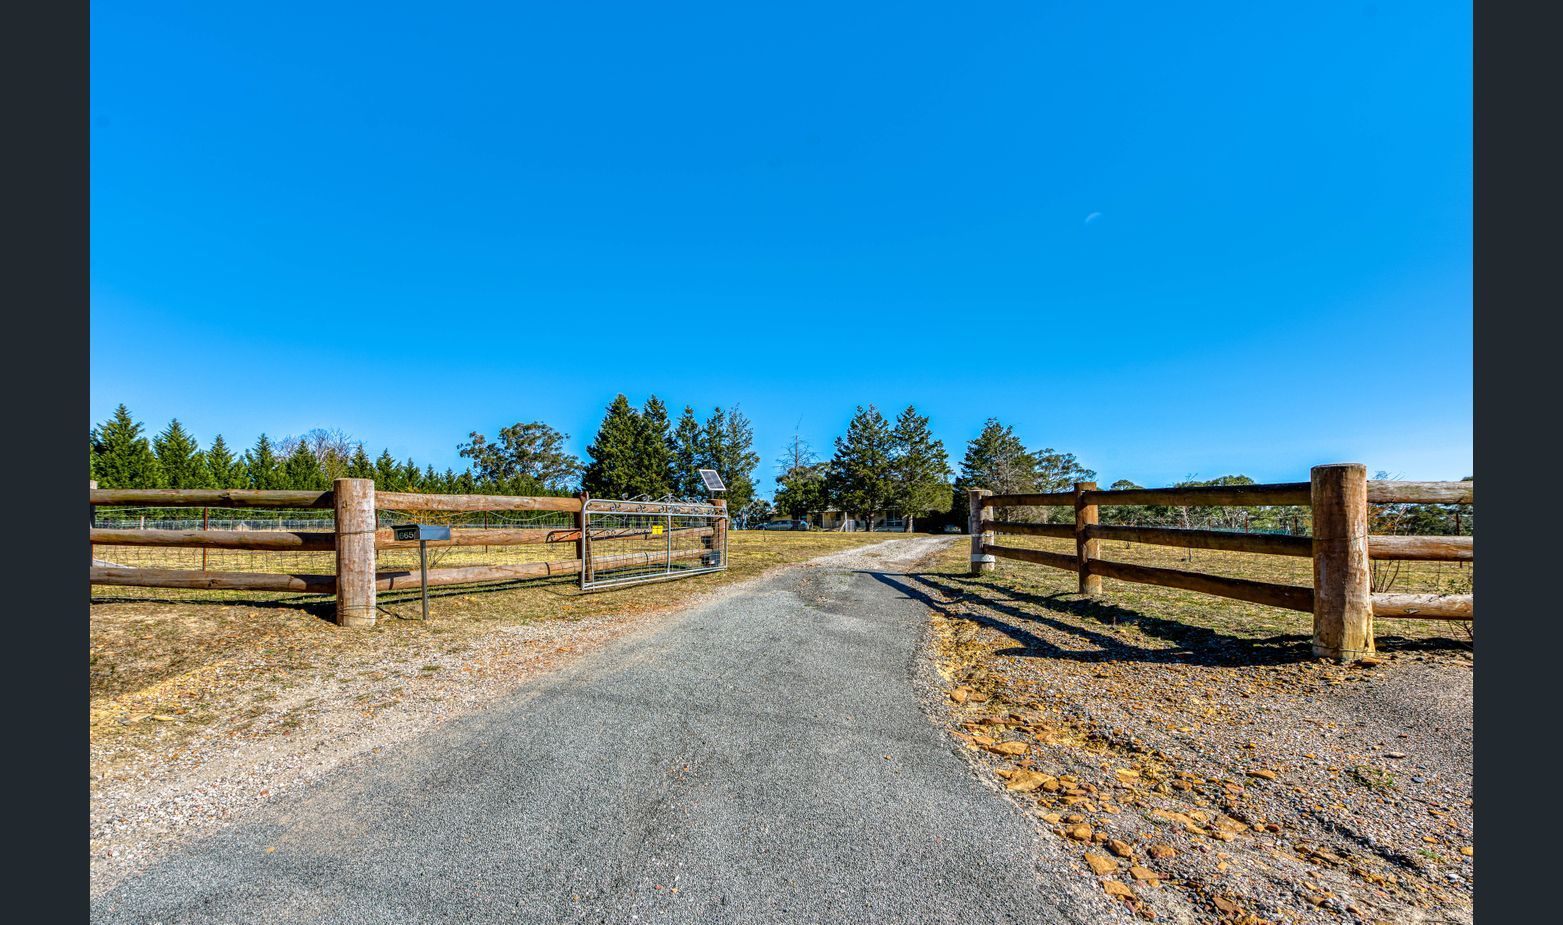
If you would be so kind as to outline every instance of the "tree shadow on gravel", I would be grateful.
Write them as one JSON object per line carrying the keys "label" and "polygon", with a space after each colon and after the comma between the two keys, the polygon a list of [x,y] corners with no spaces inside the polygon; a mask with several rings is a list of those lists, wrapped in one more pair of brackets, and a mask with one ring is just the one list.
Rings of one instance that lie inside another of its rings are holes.
{"label": "tree shadow on gravel", "polygon": [[[1267,636],[1245,637],[1149,614],[1104,600],[1060,594],[1043,595],[975,582],[962,582],[942,573],[898,574],[867,572],[876,579],[948,617],[986,626],[1013,638],[1021,647],[997,654],[1090,661],[1171,662],[1218,667],[1299,663],[1314,659],[1308,633],[1280,633]],[[1375,645],[1382,652],[1469,653],[1470,646],[1455,640],[1378,634]],[[1092,621],[1110,626],[1132,624],[1141,634],[1170,643],[1167,647],[1136,646],[1114,633],[1098,631],[1078,621]],[[1025,628],[1026,623],[1047,627],[1076,637],[1085,645],[1078,649],[1066,649]],[[1018,624],[994,617],[983,610],[1022,621]]]}
{"label": "tree shadow on gravel", "polygon": [[[1156,617],[1112,603],[1060,595],[1038,595],[984,586],[982,595],[937,573],[891,574],[869,572],[877,580],[949,618],[971,622],[1005,634],[1020,644],[1018,649],[1000,651],[994,654],[1094,662],[1182,663],[1218,667],[1302,662],[1312,658],[1309,636],[1301,634],[1283,634],[1254,638],[1236,637],[1205,628]],[[1110,632],[1102,632],[1063,617],[1083,618],[1110,625],[1131,623],[1143,634],[1169,642],[1169,647],[1139,647]],[[1077,638],[1085,645],[1078,649],[1066,649],[1026,629],[1026,624],[1043,626]],[[984,610],[1012,618],[1013,623],[988,614]]]}

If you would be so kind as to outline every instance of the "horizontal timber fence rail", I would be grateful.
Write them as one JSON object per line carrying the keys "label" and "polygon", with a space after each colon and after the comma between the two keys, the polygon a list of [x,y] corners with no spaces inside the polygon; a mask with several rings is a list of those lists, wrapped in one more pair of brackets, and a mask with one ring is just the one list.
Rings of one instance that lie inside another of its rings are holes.
{"label": "horizontal timber fence rail", "polygon": [[[377,563],[377,551],[418,550],[418,541],[396,540],[392,530],[376,519],[382,511],[451,525],[449,540],[428,540],[429,550],[487,549],[569,544],[569,556],[554,560],[428,568],[429,587],[548,577],[643,567],[686,560],[711,560],[711,551],[728,530],[723,503],[614,502],[615,508],[632,514],[666,515],[666,526],[593,527],[592,542],[647,541],[645,551],[589,554],[582,532],[584,497],[448,495],[375,491],[372,479],[337,479],[331,491],[100,489],[90,482],[90,581],[93,585],[305,593],[336,595],[336,622],[350,626],[372,626],[376,618],[376,592],[421,588],[420,571]],[[136,529],[123,525],[99,526],[101,508],[258,508],[279,511],[330,510],[329,529]],[[237,550],[267,553],[311,553],[320,573],[208,570],[204,566],[206,550]],[[97,558],[100,548],[201,549],[202,569],[136,567]],[[529,525],[489,522],[489,514],[536,513]],[[675,516],[703,518],[696,527],[673,521]],[[481,525],[463,524],[481,515]],[[334,564],[334,574],[318,568]]]}
{"label": "horizontal timber fence rail", "polygon": [[[991,572],[999,557],[1077,572],[1081,594],[1101,595],[1103,578],[1163,586],[1311,613],[1314,619],[1313,651],[1320,656],[1348,662],[1374,652],[1373,618],[1473,620],[1474,603],[1472,594],[1424,594],[1374,593],[1370,568],[1374,560],[1473,562],[1473,536],[1370,536],[1370,504],[1474,504],[1474,482],[1420,482],[1367,480],[1365,465],[1343,464],[1314,467],[1309,482],[1154,489],[1101,490],[1092,482],[1079,482],[1071,492],[999,494],[976,488],[969,491],[969,529],[972,536],[971,574]],[[1304,558],[1312,559],[1313,586],[1291,585],[1110,561],[1100,557],[1102,540]],[[1312,511],[1311,537],[1198,529],[1107,525],[1099,524],[1099,508],[1138,505],[1181,507],[1307,506]],[[996,519],[995,511],[1023,507],[1066,507],[1074,510],[1074,523],[1029,523]],[[1001,534],[1075,540],[1074,554],[1004,545],[996,538]]]}

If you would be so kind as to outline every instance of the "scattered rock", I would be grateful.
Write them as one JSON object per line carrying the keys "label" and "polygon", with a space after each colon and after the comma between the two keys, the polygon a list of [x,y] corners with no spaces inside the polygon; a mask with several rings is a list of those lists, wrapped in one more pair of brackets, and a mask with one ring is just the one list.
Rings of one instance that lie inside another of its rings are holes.
{"label": "scattered rock", "polygon": [[995,753],[999,754],[1016,756],[1026,754],[1029,749],[1028,743],[1017,741],[1011,741],[1009,742],[1004,742],[989,746],[989,750]]}
{"label": "scattered rock", "polygon": [[1123,898],[1130,899],[1135,898],[1136,895],[1130,887],[1120,882],[1112,880],[1105,880],[1102,885],[1105,892],[1109,895],[1118,898]]}
{"label": "scattered rock", "polygon": [[1084,857],[1087,864],[1097,876],[1104,876],[1116,872],[1118,868],[1117,862],[1108,856],[1092,852],[1087,852]]}
{"label": "scattered rock", "polygon": [[1120,858],[1131,858],[1133,855],[1132,847],[1124,841],[1117,839],[1110,839],[1106,842],[1106,846],[1110,852]]}
{"label": "scattered rock", "polygon": [[1154,844],[1149,847],[1148,851],[1151,856],[1155,858],[1164,860],[1177,856],[1177,851],[1168,845],[1162,844]]}
{"label": "scattered rock", "polygon": [[1262,769],[1254,769],[1246,772],[1247,776],[1257,778],[1268,780],[1276,780],[1278,776],[1276,772],[1272,770]]}
{"label": "scattered rock", "polygon": [[1042,787],[1048,782],[1054,780],[1052,776],[1033,770],[1022,769],[1014,771],[1010,774],[1006,789],[1017,792],[1032,792]]}
{"label": "scattered rock", "polygon": [[1070,838],[1081,841],[1087,841],[1091,839],[1093,831],[1089,825],[1081,824],[1073,826],[1065,832]]}
{"label": "scattered rock", "polygon": [[1159,874],[1148,868],[1141,866],[1131,866],[1128,871],[1135,879],[1144,882],[1155,882],[1159,880]]}

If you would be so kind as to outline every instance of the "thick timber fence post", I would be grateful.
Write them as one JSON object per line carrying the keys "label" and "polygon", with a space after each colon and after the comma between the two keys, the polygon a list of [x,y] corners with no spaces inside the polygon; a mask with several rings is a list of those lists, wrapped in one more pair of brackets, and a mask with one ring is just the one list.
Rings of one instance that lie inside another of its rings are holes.
{"label": "thick timber fence post", "polygon": [[971,535],[970,573],[974,576],[993,572],[995,568],[995,557],[984,550],[984,545],[993,543],[994,533],[983,531],[983,521],[990,519],[992,509],[985,504],[985,499],[993,493],[985,489],[969,489],[969,531]]}
{"label": "thick timber fence post", "polygon": [[336,573],[336,624],[355,628],[373,626],[376,620],[376,570],[375,537],[376,523],[375,486],[372,479],[340,478],[333,481],[333,498],[335,519]]}
{"label": "thick timber fence post", "polygon": [[1075,534],[1078,567],[1079,593],[1086,595],[1096,596],[1102,594],[1102,577],[1090,573],[1090,561],[1099,557],[1099,540],[1088,538],[1087,528],[1098,524],[1098,508],[1096,504],[1087,504],[1084,499],[1085,492],[1097,490],[1096,482],[1075,482],[1074,487]]}
{"label": "thick timber fence post", "polygon": [[1368,532],[1368,493],[1366,465],[1356,463],[1318,466],[1311,469],[1312,545],[1314,589],[1314,627],[1312,645],[1313,655],[1347,663],[1374,653],[1372,592]]}

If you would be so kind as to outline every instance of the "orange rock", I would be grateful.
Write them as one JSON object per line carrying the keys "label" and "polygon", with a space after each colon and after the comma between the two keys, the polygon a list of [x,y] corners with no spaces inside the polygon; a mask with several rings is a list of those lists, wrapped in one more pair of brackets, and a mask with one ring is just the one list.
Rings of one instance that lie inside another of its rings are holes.
{"label": "orange rock", "polygon": [[1108,880],[1103,882],[1104,891],[1111,896],[1121,898],[1135,898],[1136,895],[1130,887],[1120,882],[1112,880]]}
{"label": "orange rock", "polygon": [[1087,852],[1084,857],[1086,862],[1095,874],[1102,876],[1116,872],[1118,868],[1117,862],[1108,856],[1092,852]]}
{"label": "orange rock", "polygon": [[1054,779],[1052,776],[1033,770],[1020,769],[1010,773],[1006,789],[1018,792],[1028,792],[1035,791]]}

